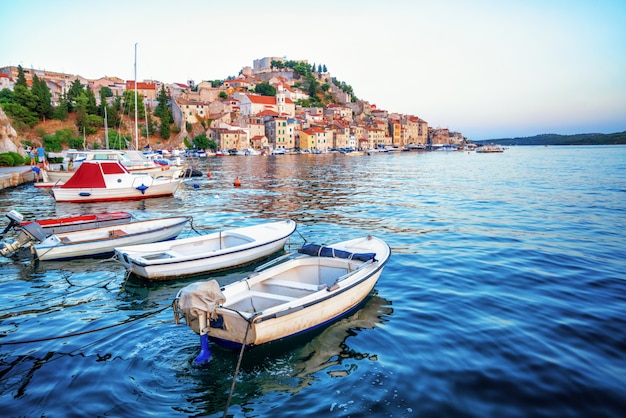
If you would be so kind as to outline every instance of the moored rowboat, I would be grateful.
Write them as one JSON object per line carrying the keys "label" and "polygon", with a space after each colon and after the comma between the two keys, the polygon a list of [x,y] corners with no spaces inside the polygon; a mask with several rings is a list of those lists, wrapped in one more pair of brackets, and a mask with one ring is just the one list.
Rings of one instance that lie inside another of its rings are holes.
{"label": "moored rowboat", "polygon": [[174,240],[172,241],[116,248],[116,258],[131,272],[138,276],[151,280],[163,280],[226,269],[247,264],[270,255],[282,249],[288,238],[296,231],[296,223],[290,220],[275,222],[270,222],[257,225],[221,231],[205,235]]}
{"label": "moored rowboat", "polygon": [[366,237],[337,243],[327,247],[309,244],[298,251],[302,254],[295,258],[254,273],[244,279],[221,288],[215,280],[193,283],[180,290],[174,302],[175,313],[182,316],[190,328],[200,335],[201,350],[194,362],[201,363],[210,360],[209,338],[227,347],[254,346],[278,340],[317,328],[339,318],[358,306],[370,294],[390,256],[390,247],[383,241],[370,235]]}
{"label": "moored rowboat", "polygon": [[61,218],[53,218],[22,222],[21,225],[24,226],[32,222],[36,222],[45,230],[53,234],[59,233],[76,231],[86,229],[117,225],[128,223],[132,220],[132,215],[127,212],[105,212],[101,213],[74,216]]}
{"label": "moored rowboat", "polygon": [[168,240],[177,237],[191,217],[181,216],[140,221],[117,225],[56,234],[50,234],[46,232],[36,223],[32,223],[22,228],[15,241],[11,243],[5,243],[4,248],[0,248],[0,255],[7,256],[22,248],[30,248],[35,258],[42,261],[51,260],[61,260],[88,257],[98,257],[113,254],[115,247]]}

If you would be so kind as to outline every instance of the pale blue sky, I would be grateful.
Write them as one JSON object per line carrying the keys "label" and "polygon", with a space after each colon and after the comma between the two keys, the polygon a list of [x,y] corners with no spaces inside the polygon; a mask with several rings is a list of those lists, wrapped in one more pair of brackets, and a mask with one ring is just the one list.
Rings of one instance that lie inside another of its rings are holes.
{"label": "pale blue sky", "polygon": [[597,132],[608,133],[626,130],[626,0],[432,0],[381,0],[329,1],[242,0],[234,2],[203,0],[164,1],[22,0],[1,3],[0,16],[3,24],[0,42],[0,66],[15,65],[77,74],[89,78],[113,76],[131,80],[134,76],[134,44],[138,44],[137,79],[153,78],[168,83],[220,79],[237,75],[243,66],[252,66],[253,60],[267,56],[284,56],[325,65],[334,77],[351,85],[357,96],[389,111],[417,115],[434,127],[446,127],[475,140],[552,133],[567,134]]}

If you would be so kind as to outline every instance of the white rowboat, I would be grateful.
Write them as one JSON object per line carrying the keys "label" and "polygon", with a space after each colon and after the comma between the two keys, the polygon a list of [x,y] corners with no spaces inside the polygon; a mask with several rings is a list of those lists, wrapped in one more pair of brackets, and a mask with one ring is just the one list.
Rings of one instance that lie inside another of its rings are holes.
{"label": "white rowboat", "polygon": [[98,257],[113,254],[115,247],[168,240],[177,237],[190,219],[190,217],[182,216],[132,222],[124,224],[49,235],[39,243],[33,244],[31,248],[36,258],[40,260],[58,260],[88,257]]}
{"label": "white rowboat", "polygon": [[370,236],[342,242],[325,247],[308,244],[300,250],[303,254],[295,258],[254,273],[244,279],[221,288],[215,280],[193,283],[180,290],[174,302],[175,313],[182,316],[190,328],[200,335],[201,350],[194,362],[203,363],[210,359],[209,339],[228,347],[250,347],[278,340],[314,329],[337,319],[358,306],[372,291],[390,255],[390,248],[383,240]]}
{"label": "white rowboat", "polygon": [[151,280],[163,280],[226,269],[247,264],[270,255],[282,249],[288,238],[296,231],[296,223],[290,219],[285,221],[273,222],[221,231],[205,235],[174,240],[173,241],[116,248],[116,258],[131,272],[138,276]]}

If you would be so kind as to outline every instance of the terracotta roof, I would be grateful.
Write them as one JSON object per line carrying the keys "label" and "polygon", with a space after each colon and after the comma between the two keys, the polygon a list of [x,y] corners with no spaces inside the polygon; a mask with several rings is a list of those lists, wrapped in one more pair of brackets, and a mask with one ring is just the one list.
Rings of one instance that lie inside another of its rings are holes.
{"label": "terracotta roof", "polygon": [[[249,95],[248,95],[246,95],[250,100],[252,103],[259,104],[272,105],[276,105],[276,97],[274,96]],[[292,99],[286,98],[285,97],[285,102],[288,103],[293,103]]]}
{"label": "terracotta roof", "polygon": [[[137,89],[140,90],[156,90],[156,83],[137,82]],[[127,90],[131,90],[135,88],[135,84],[134,80],[130,80],[126,81],[126,88]]]}

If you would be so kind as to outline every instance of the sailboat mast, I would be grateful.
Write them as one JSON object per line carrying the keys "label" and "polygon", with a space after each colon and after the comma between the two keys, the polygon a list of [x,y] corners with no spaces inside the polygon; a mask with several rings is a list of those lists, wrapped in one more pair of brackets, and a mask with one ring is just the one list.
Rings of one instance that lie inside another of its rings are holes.
{"label": "sailboat mast", "polygon": [[134,84],[135,106],[135,149],[137,150],[139,149],[138,144],[138,110],[137,87],[137,43],[135,43],[135,48],[134,71]]}

